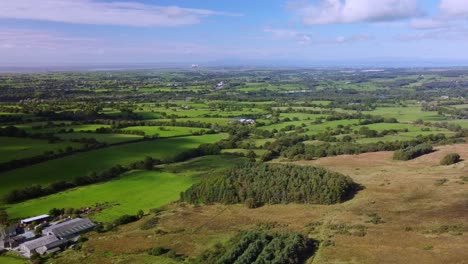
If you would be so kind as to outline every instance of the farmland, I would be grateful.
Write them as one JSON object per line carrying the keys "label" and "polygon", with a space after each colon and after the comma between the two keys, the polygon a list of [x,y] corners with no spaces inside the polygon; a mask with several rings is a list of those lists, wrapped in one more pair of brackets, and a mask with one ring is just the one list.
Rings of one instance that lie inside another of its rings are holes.
{"label": "farmland", "polygon": [[[318,69],[232,69],[59,72],[12,74],[0,74],[0,212],[8,225],[24,218],[50,213],[55,221],[78,217],[88,217],[98,225],[73,249],[41,258],[46,263],[212,263],[209,259],[286,259],[284,255],[307,263],[462,263],[466,257],[466,233],[467,161],[468,115],[467,111],[468,69],[385,69],[381,71]],[[450,154],[457,154],[462,158],[451,165],[440,165],[441,159]],[[394,153],[409,153],[406,161],[396,160]],[[0,262],[15,263],[16,258],[0,256]],[[280,251],[289,245],[299,249]],[[242,254],[227,254],[242,249]]]}

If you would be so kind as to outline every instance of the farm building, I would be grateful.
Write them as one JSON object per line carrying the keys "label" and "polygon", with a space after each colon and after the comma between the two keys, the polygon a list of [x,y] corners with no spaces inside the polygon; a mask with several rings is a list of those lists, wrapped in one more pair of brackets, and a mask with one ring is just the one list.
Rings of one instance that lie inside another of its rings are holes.
{"label": "farm building", "polygon": [[77,218],[61,223],[45,228],[42,232],[45,235],[53,235],[58,237],[62,239],[66,238],[68,239],[77,236],[82,233],[90,231],[96,226],[90,219],[86,218]]}
{"label": "farm building", "polygon": [[47,221],[49,219],[49,215],[41,215],[37,216],[21,220],[21,224],[26,224],[24,225],[30,224],[34,222],[43,221]]}
{"label": "farm building", "polygon": [[52,235],[53,236],[46,236],[33,240],[24,243],[20,245],[20,251],[23,255],[27,257],[31,257],[33,253],[34,253],[36,249],[46,246],[59,240],[57,237]]}
{"label": "farm building", "polygon": [[256,123],[255,120],[251,119],[239,119],[239,121],[238,119],[239,123],[243,124],[252,125]]}
{"label": "farm building", "polygon": [[64,239],[60,240],[58,240],[51,243],[43,246],[36,249],[36,252],[41,255],[52,253],[62,250],[64,247],[68,245],[68,240]]}

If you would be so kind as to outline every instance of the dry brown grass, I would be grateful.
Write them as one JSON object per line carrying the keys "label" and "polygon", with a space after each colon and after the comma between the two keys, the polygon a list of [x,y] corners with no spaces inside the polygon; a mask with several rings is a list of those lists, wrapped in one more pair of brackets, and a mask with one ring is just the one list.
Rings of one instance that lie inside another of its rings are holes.
{"label": "dry brown grass", "polygon": [[[468,263],[468,237],[466,220],[468,220],[468,183],[460,184],[460,176],[468,176],[468,144],[438,147],[436,152],[405,162],[392,160],[392,152],[369,153],[353,156],[349,155],[325,158],[314,161],[299,161],[293,163],[306,166],[320,166],[349,175],[357,182],[366,187],[352,199],[344,203],[330,206],[320,205],[282,205],[266,206],[256,209],[248,209],[240,205],[229,206],[217,205],[195,207],[173,205],[162,215],[159,226],[152,230],[143,231],[139,229],[141,221],[122,227],[118,230],[101,235],[93,235],[85,247],[102,257],[107,251],[117,254],[135,254],[156,246],[164,246],[188,256],[195,256],[216,243],[225,241],[239,230],[245,230],[268,224],[275,229],[308,232],[307,225],[313,222],[321,222],[311,234],[315,239],[332,241],[334,245],[320,247],[311,263]],[[367,228],[365,236],[342,234],[329,228],[330,224],[363,225]],[[445,155],[454,152],[459,153],[464,161],[451,166],[439,166],[440,159]],[[465,233],[458,234],[430,232],[441,227],[453,225],[460,226]],[[373,214],[381,217],[383,223],[374,224],[370,222]],[[433,184],[442,177],[449,181],[440,186]],[[105,257],[95,258],[95,262],[105,261]],[[166,234],[156,234],[157,229],[163,230]]]}

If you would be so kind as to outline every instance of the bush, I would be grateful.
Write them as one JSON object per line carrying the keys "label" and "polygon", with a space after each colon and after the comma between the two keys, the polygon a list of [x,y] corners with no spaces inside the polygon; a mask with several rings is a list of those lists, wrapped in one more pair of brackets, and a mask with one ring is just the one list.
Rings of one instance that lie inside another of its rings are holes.
{"label": "bush", "polygon": [[395,151],[393,157],[394,160],[401,160],[405,161],[417,158],[418,157],[432,152],[434,148],[430,145],[425,143],[424,144],[420,144],[413,147],[407,147],[407,148]]}
{"label": "bush", "polygon": [[440,165],[451,165],[457,163],[461,161],[461,158],[459,154],[455,153],[451,153],[447,155],[440,161]]}
{"label": "bush", "polygon": [[142,230],[146,230],[151,229],[155,227],[156,227],[159,222],[159,218],[158,217],[155,217],[148,219],[145,223],[144,222],[140,228]]}
{"label": "bush", "polygon": [[134,215],[124,215],[120,217],[112,222],[116,225],[122,225],[137,221],[139,219],[138,216]]}
{"label": "bush", "polygon": [[160,256],[169,252],[171,250],[161,247],[156,247],[151,249],[150,249],[148,253],[149,255],[156,256]]}

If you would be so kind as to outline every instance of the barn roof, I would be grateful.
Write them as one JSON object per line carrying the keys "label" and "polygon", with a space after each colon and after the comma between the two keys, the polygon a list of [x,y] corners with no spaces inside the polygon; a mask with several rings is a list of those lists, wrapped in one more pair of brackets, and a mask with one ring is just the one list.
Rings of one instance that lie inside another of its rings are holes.
{"label": "barn roof", "polygon": [[95,225],[90,219],[86,218],[76,218],[59,224],[53,225],[43,230],[44,233],[51,233],[57,236],[62,237],[82,232],[82,231],[87,230],[94,227]]}
{"label": "barn roof", "polygon": [[37,216],[21,220],[21,223],[26,223],[33,222],[35,221],[44,219],[49,217],[49,215],[41,215]]}
{"label": "barn roof", "polygon": [[25,247],[31,251],[35,249],[40,247],[45,246],[51,243],[59,240],[56,236],[50,235],[51,236],[46,236],[27,242],[23,243],[22,246]]}

